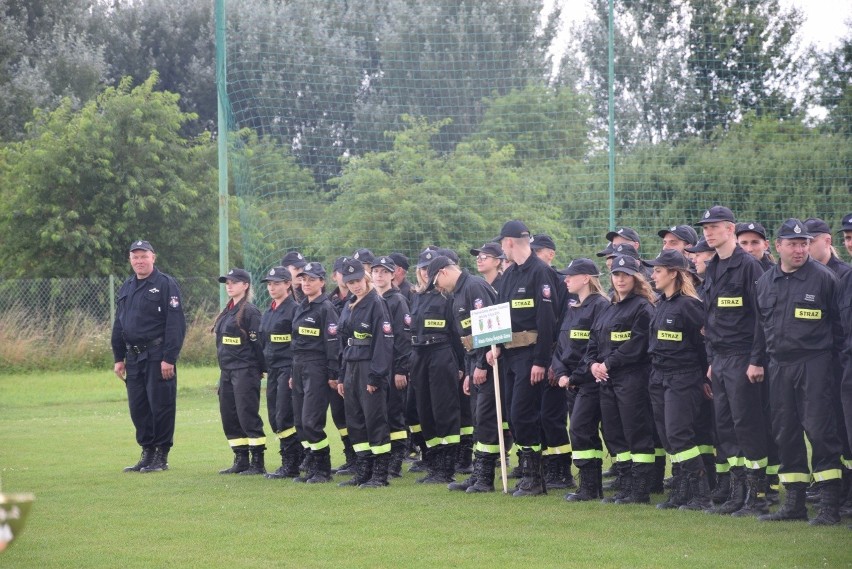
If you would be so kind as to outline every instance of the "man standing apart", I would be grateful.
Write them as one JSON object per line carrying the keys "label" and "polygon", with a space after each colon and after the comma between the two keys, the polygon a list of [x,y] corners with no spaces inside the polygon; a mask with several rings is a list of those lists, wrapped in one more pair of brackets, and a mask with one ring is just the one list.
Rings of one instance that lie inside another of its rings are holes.
{"label": "man standing apart", "polygon": [[186,332],[186,324],[178,285],[174,278],[155,268],[156,255],[149,241],[134,241],[130,247],[129,260],[135,274],[127,279],[119,290],[111,341],[115,364],[114,373],[126,383],[131,418],[136,429],[136,441],[142,448],[141,458],[135,465],[126,467],[125,472],[156,472],[168,469],[168,454],[173,444],[176,406],[176,365]]}
{"label": "man standing apart", "polygon": [[[805,492],[811,477],[820,485],[820,506],[818,516],[810,521],[811,525],[831,525],[839,523],[840,458],[841,446],[836,426],[832,369],[837,363],[837,352],[840,342],[837,305],[835,300],[836,276],[808,254],[811,237],[804,223],[796,219],[789,219],[780,228],[776,237],[776,249],[780,258],[780,263],[768,271],[757,283],[757,299],[769,357],[769,370],[773,433],[778,445],[781,462],[779,476],[787,491],[785,504],[776,513],[763,515],[758,518],[767,521],[807,519]],[[803,434],[807,436],[812,450],[812,470],[808,464],[808,454]]]}

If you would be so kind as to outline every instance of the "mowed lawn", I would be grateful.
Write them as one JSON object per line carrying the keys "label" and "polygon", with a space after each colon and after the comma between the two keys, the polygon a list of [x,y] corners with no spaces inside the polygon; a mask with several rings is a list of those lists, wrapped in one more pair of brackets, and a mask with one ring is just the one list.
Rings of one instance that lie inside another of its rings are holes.
{"label": "mowed lawn", "polygon": [[[23,535],[0,558],[0,567],[71,568],[128,567],[306,567],[352,568],[359,567],[477,567],[852,567],[852,533],[845,525],[817,529],[801,523],[767,524],[751,519],[735,519],[688,512],[660,511],[652,507],[565,503],[561,491],[539,498],[516,499],[501,494],[465,495],[414,483],[415,475],[409,473],[386,489],[364,490],[216,474],[233,459],[220,427],[215,389],[216,369],[179,369],[178,426],[168,472],[144,475],[120,472],[139,457],[121,383],[108,370],[38,375],[0,375],[0,468],[4,493],[33,492],[37,497]],[[332,430],[334,464],[340,463],[339,437]],[[271,449],[267,464],[277,467],[277,449]]]}

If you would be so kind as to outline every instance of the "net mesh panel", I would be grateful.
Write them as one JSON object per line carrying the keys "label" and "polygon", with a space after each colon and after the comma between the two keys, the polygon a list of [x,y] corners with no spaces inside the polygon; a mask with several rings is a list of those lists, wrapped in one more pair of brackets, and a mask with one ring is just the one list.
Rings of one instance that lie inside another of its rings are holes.
{"label": "net mesh panel", "polygon": [[506,219],[523,219],[534,233],[550,233],[557,245],[556,265],[601,250],[609,227],[609,152],[616,153],[614,220],[640,232],[643,257],[655,256],[662,244],[657,231],[679,223],[693,223],[714,203],[729,205],[741,221],[759,221],[772,230],[788,217],[821,216],[834,226],[849,208],[852,150],[837,109],[816,107],[821,101],[808,98],[816,79],[779,16],[797,18],[771,2],[737,1],[615,2],[615,143],[610,147],[607,135],[607,34],[605,1],[590,1],[586,22],[559,33],[560,13],[542,15],[541,2],[522,0],[460,2],[456,0],[319,2],[312,1],[266,2],[256,0],[226,3],[226,36],[229,162],[239,213],[241,247],[246,268],[260,276],[291,248],[326,264],[363,246],[380,255],[399,250],[412,259],[429,243],[456,249],[467,266],[473,265],[467,250],[495,237]]}

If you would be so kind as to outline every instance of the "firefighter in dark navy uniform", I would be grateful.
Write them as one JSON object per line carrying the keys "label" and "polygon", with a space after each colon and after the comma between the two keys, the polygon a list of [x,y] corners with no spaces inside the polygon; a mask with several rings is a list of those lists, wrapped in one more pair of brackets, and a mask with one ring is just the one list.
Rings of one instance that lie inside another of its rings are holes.
{"label": "firefighter in dark navy uniform", "polygon": [[[344,453],[344,463],[332,470],[334,474],[347,475],[355,474],[355,455],[346,423],[345,406],[343,399],[335,388],[329,395],[329,404],[332,420],[340,436]],[[332,278],[337,285],[329,294],[329,298],[338,315],[342,312],[344,305],[354,300],[342,279],[342,272],[343,262],[350,257],[341,256],[334,260]]]}
{"label": "firefighter in dark navy uniform", "polygon": [[221,470],[219,474],[237,474],[256,475],[265,474],[264,452],[265,448],[265,437],[262,420],[259,413],[261,380],[266,368],[262,342],[259,335],[261,319],[261,313],[252,302],[251,275],[243,269],[235,268],[217,279],[224,285],[230,300],[217,318],[213,328],[216,338],[218,364],[221,370],[218,391],[223,430],[234,453],[234,462],[231,467]]}
{"label": "firefighter in dark navy uniform", "polygon": [[178,283],[170,276],[159,271],[154,265],[157,256],[149,241],[135,241],[129,247],[129,259],[135,274],[125,281],[118,292],[116,314],[112,331],[111,344],[115,362],[114,373],[126,383],[131,418],[136,429],[136,441],[142,448],[141,458],[135,465],[125,468],[126,472],[156,472],[168,469],[168,454],[173,444],[176,406],[176,365],[184,339],[186,326]]}
{"label": "firefighter in dark navy uniform", "polygon": [[[760,278],[757,285],[757,300],[769,358],[773,418],[772,425],[781,460],[779,476],[787,491],[785,503],[776,513],[762,515],[759,519],[769,521],[807,519],[805,491],[812,477],[820,486],[819,515],[811,521],[811,525],[831,525],[839,523],[840,464],[841,445],[836,423],[832,370],[838,363],[837,357],[842,344],[836,300],[837,279],[832,272],[808,254],[810,235],[804,223],[792,217],[783,223],[776,235],[776,248],[780,262]],[[808,464],[808,454],[804,435],[811,445],[811,465]]]}

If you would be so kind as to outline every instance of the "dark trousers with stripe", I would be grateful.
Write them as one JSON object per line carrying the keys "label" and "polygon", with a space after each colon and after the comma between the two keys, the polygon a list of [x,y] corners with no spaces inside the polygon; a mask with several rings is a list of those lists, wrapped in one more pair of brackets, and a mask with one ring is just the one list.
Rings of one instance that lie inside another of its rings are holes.
{"label": "dark trousers with stripe", "polygon": [[423,436],[429,447],[439,444],[454,444],[459,442],[460,430],[460,400],[458,396],[458,366],[449,344],[444,343],[431,346],[415,347],[412,353],[411,380],[415,390],[417,412]]}
{"label": "dark trousers with stripe", "polygon": [[387,397],[387,414],[389,427],[392,441],[407,439],[406,422],[406,410],[408,387],[402,389],[398,389],[392,376],[388,382]]}
{"label": "dark trousers with stripe", "polygon": [[329,397],[332,391],[328,384],[329,375],[325,359],[321,359],[304,361],[296,359],[293,364],[293,401],[295,424],[300,440],[308,444],[312,450],[320,450],[328,446],[328,440],[325,433],[326,419],[329,406]]}
{"label": "dark trousers with stripe", "polygon": [[375,454],[382,454],[390,451],[390,434],[387,410],[387,395],[388,385],[385,379],[379,382],[377,390],[370,394],[367,389],[371,361],[346,362],[344,378],[344,398],[348,433],[355,451],[361,453],[371,452]]}
{"label": "dark trousers with stripe", "polygon": [[[672,462],[682,462],[688,458],[693,458],[699,454],[695,433],[695,425],[702,401],[703,371],[697,368],[675,372],[665,371],[652,368],[649,384],[649,391],[657,432],[666,451],[672,458]],[[685,451],[692,455],[685,458],[681,456]]]}
{"label": "dark trousers with stripe", "polygon": [[140,359],[129,353],[125,364],[126,376],[126,385],[130,415],[136,431],[136,441],[142,447],[157,446],[168,448],[172,447],[175,427],[177,377],[167,381],[162,379],[161,360]]}
{"label": "dark trousers with stripe", "polygon": [[600,403],[603,434],[608,446],[616,456],[629,452],[634,461],[637,455],[650,462],[654,461],[655,449],[653,433],[653,421],[649,413],[650,403],[648,386],[650,371],[649,366],[635,366],[631,368],[611,373],[608,381],[600,383]]}
{"label": "dark trousers with stripe", "polygon": [[298,445],[298,438],[296,433],[292,391],[289,385],[289,380],[292,375],[292,367],[288,366],[272,368],[267,372],[267,409],[270,426],[282,442],[282,448],[288,448]]}
{"label": "dark trousers with stripe", "polygon": [[574,465],[580,468],[590,463],[589,461],[602,459],[603,453],[601,440],[599,434],[599,429],[601,421],[600,398],[600,389],[597,383],[592,382],[580,385],[578,389],[573,393],[573,406],[570,416],[570,422],[569,435],[572,446]]}
{"label": "dark trousers with stripe", "polygon": [[219,394],[220,413],[224,432],[231,446],[242,446],[247,444],[253,446],[265,445],[265,437],[262,420],[259,413],[260,403],[261,372],[256,368],[249,367],[232,370],[221,370],[218,390]]}
{"label": "dark trousers with stripe", "polygon": [[510,417],[510,425],[515,442],[519,447],[538,447],[542,444],[541,425],[541,416],[542,400],[546,379],[534,385],[530,384],[531,369],[533,365],[533,346],[504,350],[504,360],[501,364],[501,373],[505,373],[507,383],[511,386]]}
{"label": "dark trousers with stripe", "polygon": [[550,385],[549,381],[545,379],[542,396],[541,415],[542,438],[544,445],[550,450],[560,454],[570,453],[570,443],[568,429],[568,399],[566,390],[557,386]]}

